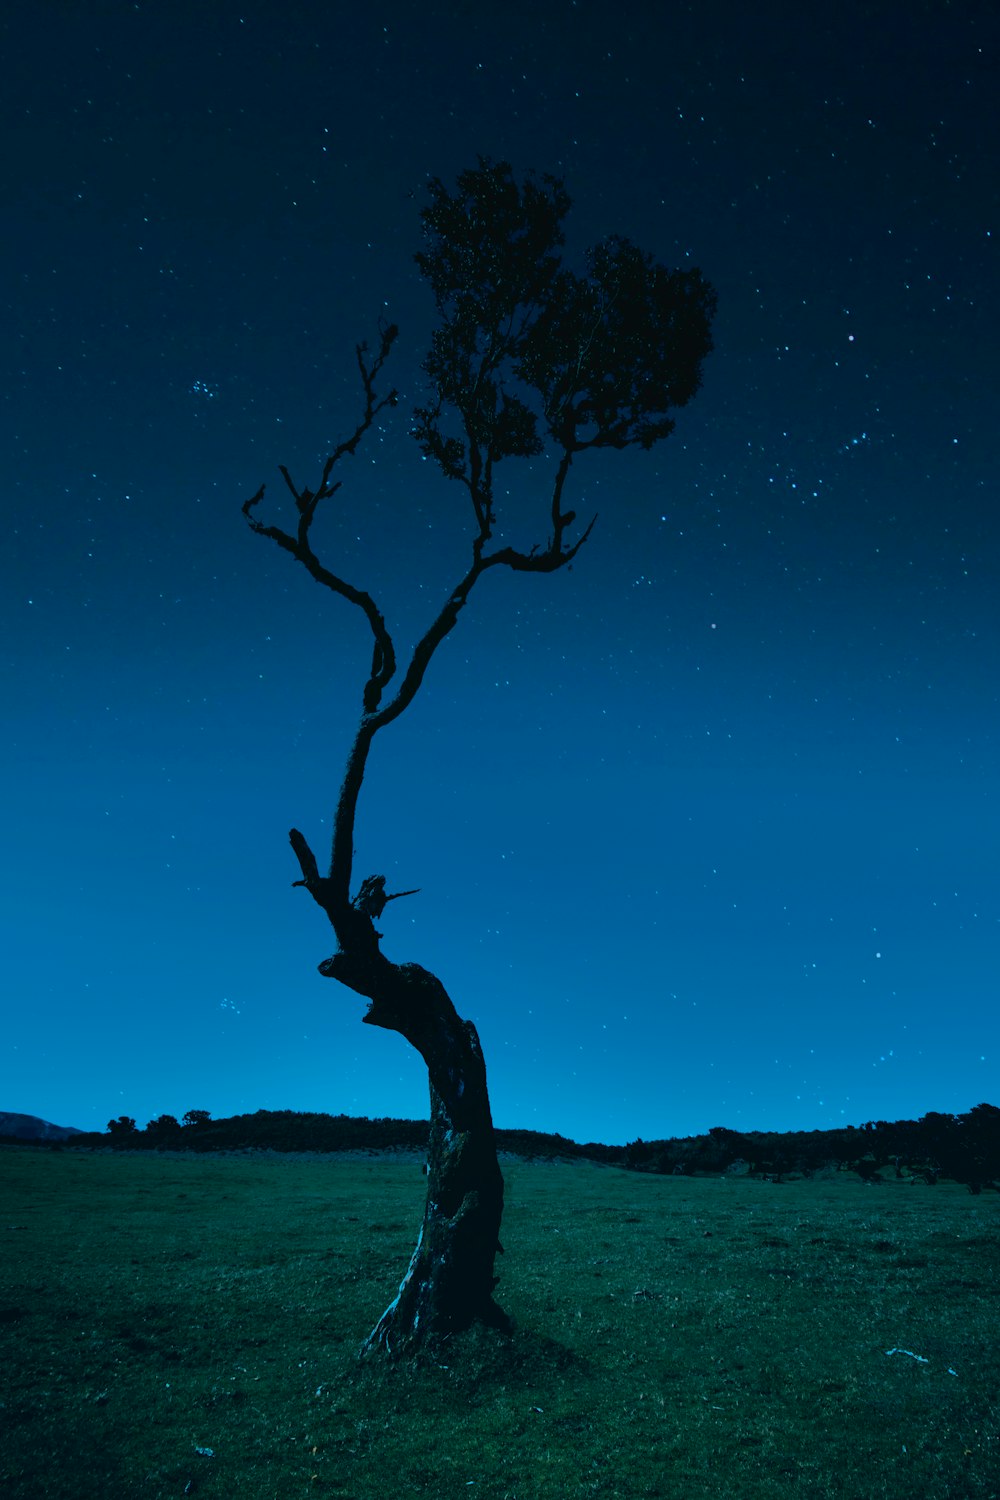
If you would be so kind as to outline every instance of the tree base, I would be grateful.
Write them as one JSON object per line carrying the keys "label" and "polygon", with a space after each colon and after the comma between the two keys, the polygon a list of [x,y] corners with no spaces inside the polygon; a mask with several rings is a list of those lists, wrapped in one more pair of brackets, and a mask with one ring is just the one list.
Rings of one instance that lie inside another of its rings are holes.
{"label": "tree base", "polygon": [[457,1131],[444,1102],[432,1084],[427,1201],[418,1241],[397,1294],[378,1321],[362,1348],[364,1354],[380,1351],[392,1358],[412,1354],[420,1347],[479,1324],[509,1333],[513,1323],[492,1296],[499,1279],[494,1273],[504,1192],[491,1121]]}

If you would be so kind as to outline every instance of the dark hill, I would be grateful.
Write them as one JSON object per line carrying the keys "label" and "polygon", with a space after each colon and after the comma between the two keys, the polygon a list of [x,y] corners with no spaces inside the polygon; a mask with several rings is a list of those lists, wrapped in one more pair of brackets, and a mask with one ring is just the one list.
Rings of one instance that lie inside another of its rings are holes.
{"label": "dark hill", "polygon": [[20,1113],[0,1112],[0,1137],[12,1138],[22,1140],[44,1140],[49,1141],[64,1140],[84,1133],[73,1127],[64,1127],[53,1124],[39,1117]]}

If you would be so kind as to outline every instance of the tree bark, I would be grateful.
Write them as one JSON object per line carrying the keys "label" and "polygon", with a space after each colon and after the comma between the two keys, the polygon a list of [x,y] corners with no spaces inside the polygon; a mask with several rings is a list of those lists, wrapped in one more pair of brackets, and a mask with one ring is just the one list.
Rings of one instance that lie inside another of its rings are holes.
{"label": "tree bark", "polygon": [[425,1342],[482,1323],[508,1329],[511,1322],[492,1297],[498,1278],[494,1272],[505,1191],[496,1151],[483,1054],[475,1025],[459,1017],[440,980],[417,964],[394,965],[378,950],[378,937],[370,918],[354,908],[349,933],[340,929],[341,950],[320,965],[320,973],[344,983],[371,1000],[364,1022],[400,1032],[421,1054],[428,1067],[430,1094],[430,1129],[427,1194],[422,1226],[415,1250],[398,1292],[365,1341],[364,1351],[381,1350],[393,1357],[412,1353]]}

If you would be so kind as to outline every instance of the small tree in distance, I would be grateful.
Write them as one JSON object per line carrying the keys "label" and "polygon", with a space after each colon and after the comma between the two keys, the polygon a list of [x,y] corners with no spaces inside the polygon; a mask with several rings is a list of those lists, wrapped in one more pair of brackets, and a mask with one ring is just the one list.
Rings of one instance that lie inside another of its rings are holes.
{"label": "small tree in distance", "polygon": [[[406,710],[419,690],[434,653],[453,628],[479,578],[499,566],[525,573],[551,573],[569,564],[590,534],[596,517],[580,530],[564,498],[572,463],[589,449],[651,448],[674,429],[672,409],[685,405],[699,388],[702,362],[710,350],[715,294],[698,270],[667,270],[622,238],[609,238],[590,252],[588,274],[579,277],[561,265],[562,222],[570,204],[562,183],[549,176],[517,183],[508,164],[481,161],[460,176],[454,193],[434,178],[421,217],[427,247],[415,259],[434,296],[439,320],[423,365],[431,389],[413,417],[413,434],[423,454],[468,492],[472,521],[469,564],[400,672],[382,612],[369,594],[332,571],[314,550],[310,531],[318,508],[342,488],[333,472],[360,444],[380,411],[397,404],[397,392],[376,389],[399,330],[381,324],[378,350],[355,349],[365,406],[354,430],[327,458],[316,489],[300,488],[279,468],[298,514],[294,530],[263,523],[255,513],[265,486],[242,506],[249,525],[298,560],[317,581],[362,611],[373,636],[371,666],[361,693],[360,717],[337,800],[329,863],[323,872],[307,838],[295,828],[289,835],[304,887],[324,911],[336,935],[337,949],[318,969],[369,999],[364,1023],[398,1031],[418,1050],[428,1066],[430,1093],[428,1192],[421,1234],[397,1296],[380,1318],[364,1346],[397,1355],[414,1351],[426,1340],[482,1322],[505,1328],[509,1321],[493,1298],[503,1198],[481,1045],[473,1022],[461,1019],[439,978],[414,963],[395,963],[382,953],[376,924],[390,901],[413,892],[388,893],[384,875],[367,875],[352,894],[356,810],[373,737]],[[546,539],[527,550],[494,544],[496,470],[509,459],[537,457],[548,449],[555,460]]]}

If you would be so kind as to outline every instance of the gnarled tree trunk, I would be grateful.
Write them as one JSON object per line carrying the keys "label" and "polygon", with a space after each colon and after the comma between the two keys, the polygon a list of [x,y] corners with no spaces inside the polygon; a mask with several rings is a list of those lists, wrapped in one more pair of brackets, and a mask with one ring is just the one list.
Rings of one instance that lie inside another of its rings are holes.
{"label": "gnarled tree trunk", "polygon": [[[408,1268],[397,1293],[366,1340],[364,1350],[383,1349],[391,1356],[412,1352],[424,1338],[463,1330],[478,1322],[508,1330],[511,1321],[492,1296],[499,1277],[494,1274],[495,1255],[502,1247],[497,1239],[503,1208],[504,1185],[496,1154],[485,1089],[477,1091],[487,1114],[486,1124],[457,1124],[431,1083],[431,1123],[427,1197],[421,1230]],[[467,1021],[470,1045],[482,1062],[474,1026]]]}
{"label": "gnarled tree trunk", "polygon": [[304,838],[293,830],[292,843],[303,870],[303,882],[327,911],[338,937],[339,951],[319,965],[321,974],[337,980],[370,1000],[363,1022],[399,1032],[419,1051],[429,1069],[430,1125],[426,1204],[419,1238],[399,1291],[366,1340],[365,1350],[381,1349],[392,1356],[412,1352],[428,1339],[464,1329],[477,1322],[507,1329],[511,1323],[493,1297],[504,1189],[496,1149],[483,1054],[475,1025],[459,1017],[442,983],[418,964],[395,964],[381,953],[372,914],[378,916],[388,900],[381,877],[367,880],[353,902],[345,904],[334,896],[329,879],[320,877]]}

